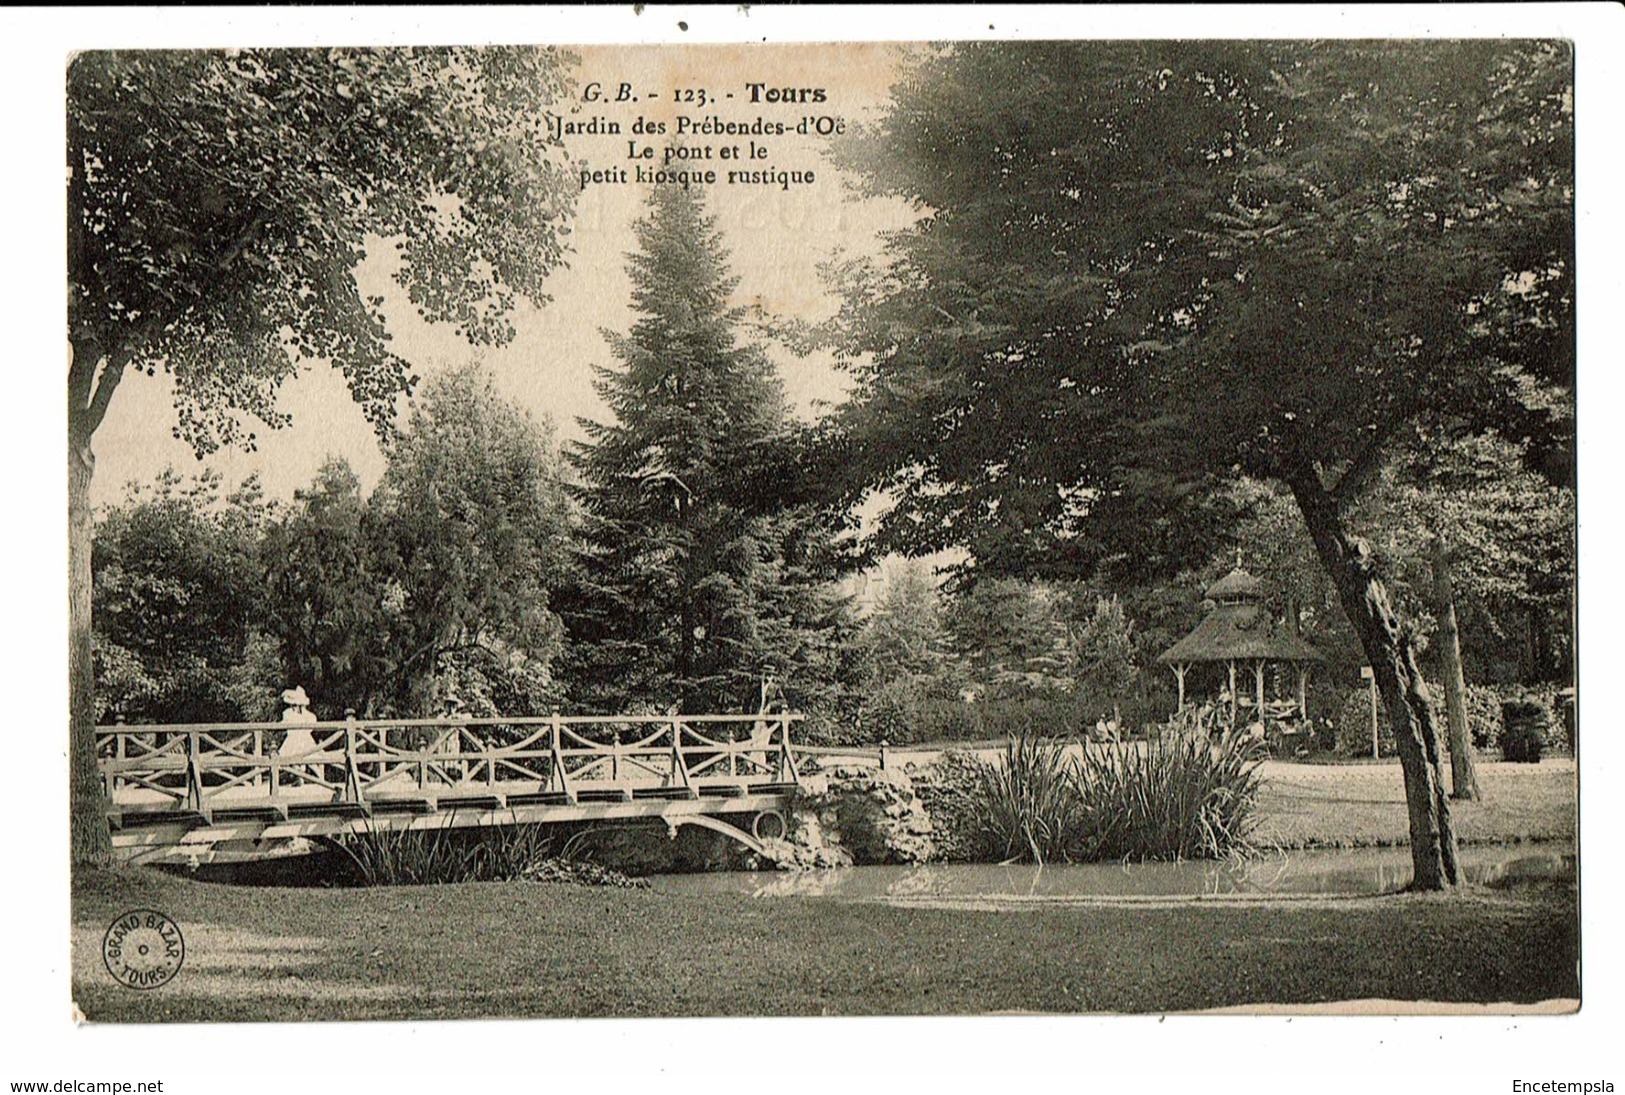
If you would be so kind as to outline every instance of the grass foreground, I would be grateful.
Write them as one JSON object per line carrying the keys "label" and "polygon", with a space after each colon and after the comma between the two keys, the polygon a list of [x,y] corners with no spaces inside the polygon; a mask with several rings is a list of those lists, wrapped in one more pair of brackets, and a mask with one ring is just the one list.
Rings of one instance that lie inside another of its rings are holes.
{"label": "grass foreground", "polygon": [[[1255,1004],[1276,1006],[1362,999],[1523,1004],[1579,997],[1577,898],[1571,886],[1245,904],[1211,901],[1053,907],[1001,912],[909,908],[791,898],[771,900],[521,883],[317,890],[228,887],[137,869],[80,872],[74,902],[73,999],[91,1022],[401,1019],[414,1018],[991,1013],[1004,1011],[1158,1013]],[[101,935],[117,915],[134,908],[160,909],[186,934],[186,962],[174,980],[155,990],[135,992],[116,984],[101,966]]]}

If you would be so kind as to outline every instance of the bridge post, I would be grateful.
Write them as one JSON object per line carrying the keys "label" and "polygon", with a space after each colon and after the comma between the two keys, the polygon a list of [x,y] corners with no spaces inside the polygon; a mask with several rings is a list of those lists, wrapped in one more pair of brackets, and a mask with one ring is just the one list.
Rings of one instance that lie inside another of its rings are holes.
{"label": "bridge post", "polygon": [[208,813],[205,808],[201,778],[200,744],[200,732],[194,729],[187,732],[187,809],[208,819]]}
{"label": "bridge post", "polygon": [[790,730],[791,722],[788,712],[781,715],[782,737],[779,780],[783,783],[786,772],[788,773],[789,781],[799,785],[799,772],[796,766],[790,739]]}
{"label": "bridge post", "polygon": [[[116,717],[116,723],[113,734],[113,749],[115,761],[123,761],[126,757],[126,747],[125,716],[120,712]],[[112,803],[117,779],[111,772],[103,773],[104,790],[107,802]]]}
{"label": "bridge post", "polygon": [[883,739],[879,744],[879,763],[881,771],[885,772],[888,768],[888,742]]}
{"label": "bridge post", "polygon": [[550,739],[550,747],[552,767],[550,789],[553,783],[557,784],[557,790],[572,798],[563,761],[561,747],[561,724],[559,708],[555,706],[551,708]]}
{"label": "bridge post", "polygon": [[691,782],[686,763],[683,758],[681,743],[682,724],[679,718],[674,715],[671,725],[673,739],[672,744],[672,759],[673,769],[672,780],[675,785],[680,778],[680,787],[691,788]]}
{"label": "bridge post", "polygon": [[345,775],[343,793],[344,800],[363,806],[363,801],[355,749],[356,725],[355,710],[348,707],[345,712]]}

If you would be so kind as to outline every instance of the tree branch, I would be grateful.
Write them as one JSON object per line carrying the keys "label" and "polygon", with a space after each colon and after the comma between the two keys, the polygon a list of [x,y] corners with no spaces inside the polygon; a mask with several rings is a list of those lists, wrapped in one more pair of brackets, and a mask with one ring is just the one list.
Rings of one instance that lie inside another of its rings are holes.
{"label": "tree branch", "polygon": [[1340,508],[1347,505],[1380,469],[1389,442],[1396,433],[1407,424],[1408,419],[1402,416],[1396,416],[1379,422],[1376,434],[1368,445],[1354,459],[1335,484],[1326,488]]}
{"label": "tree branch", "polygon": [[265,222],[265,214],[262,209],[253,216],[248,224],[225,249],[215,263],[217,271],[224,272],[245,248]]}
{"label": "tree branch", "polygon": [[84,410],[80,420],[82,437],[88,441],[102,422],[113,394],[121,380],[125,368],[132,355],[127,351],[113,355],[109,355],[96,383],[95,390]]}

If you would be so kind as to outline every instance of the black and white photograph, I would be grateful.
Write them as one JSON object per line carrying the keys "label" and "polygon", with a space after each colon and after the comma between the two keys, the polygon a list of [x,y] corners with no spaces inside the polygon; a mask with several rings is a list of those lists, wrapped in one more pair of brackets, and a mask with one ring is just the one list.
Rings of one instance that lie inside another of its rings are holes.
{"label": "black and white photograph", "polygon": [[[1580,623],[1605,626],[1608,554],[1580,555],[1579,480],[1599,515],[1611,475],[1581,445],[1607,428],[1601,383],[1618,343],[1578,335],[1612,308],[1618,258],[1582,216],[1618,176],[1576,173],[1610,138],[1581,77],[1605,60],[1574,27],[1596,20],[1618,46],[1618,9],[1552,5],[1545,20],[1467,22],[1469,4],[1441,22],[1329,28],[1162,8],[1109,33],[1035,9],[894,10],[885,35],[802,10],[627,8],[599,24],[393,25],[113,43],[88,30],[57,55],[67,312],[35,316],[49,361],[66,318],[68,471],[45,525],[51,631],[66,640],[66,673],[15,684],[64,694],[38,725],[62,788],[8,828],[48,831],[62,902],[41,917],[67,1037],[248,1038],[270,1071],[247,1082],[417,1090],[483,1019],[563,1055],[579,1029],[710,1045],[719,1082],[746,1082],[722,1042],[778,1040],[778,1066],[816,1075],[844,1020],[977,1017],[987,1062],[1110,1044],[1126,1017],[1182,1017],[1163,1043],[1222,1058],[1298,1034],[1347,1043],[1354,1075],[1381,1069],[1380,1038],[1423,1038],[1433,1020],[1498,1049],[1453,1063],[1494,1091],[1522,1082],[1625,1083],[1591,1056],[1515,1055],[1526,1028],[1577,1045],[1595,1035],[1598,857],[1581,888],[1581,739],[1611,736],[1607,706],[1581,703]],[[74,1077],[60,1046],[49,1090],[204,1090],[164,1052]],[[40,397],[34,463],[60,442],[53,395]],[[1588,700],[1608,691],[1611,646],[1589,646]],[[1585,799],[1613,795],[1588,753]],[[1141,1025],[1124,1054],[1167,1054]],[[370,1030],[417,1033],[373,1054]]]}

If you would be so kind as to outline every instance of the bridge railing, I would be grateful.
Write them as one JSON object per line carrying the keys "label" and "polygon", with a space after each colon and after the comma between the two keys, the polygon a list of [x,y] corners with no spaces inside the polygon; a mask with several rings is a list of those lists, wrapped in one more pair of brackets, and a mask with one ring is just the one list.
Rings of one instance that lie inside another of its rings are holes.
{"label": "bridge railing", "polygon": [[[168,813],[210,816],[216,811],[269,809],[281,813],[302,806],[369,808],[381,805],[524,797],[575,803],[581,796],[614,798],[739,793],[764,785],[789,785],[800,781],[790,735],[799,713],[761,715],[550,716],[523,718],[348,720],[301,726],[282,724],[105,725],[97,728],[99,764],[114,815]],[[289,730],[309,731],[311,747],[294,753],[285,750]]]}

